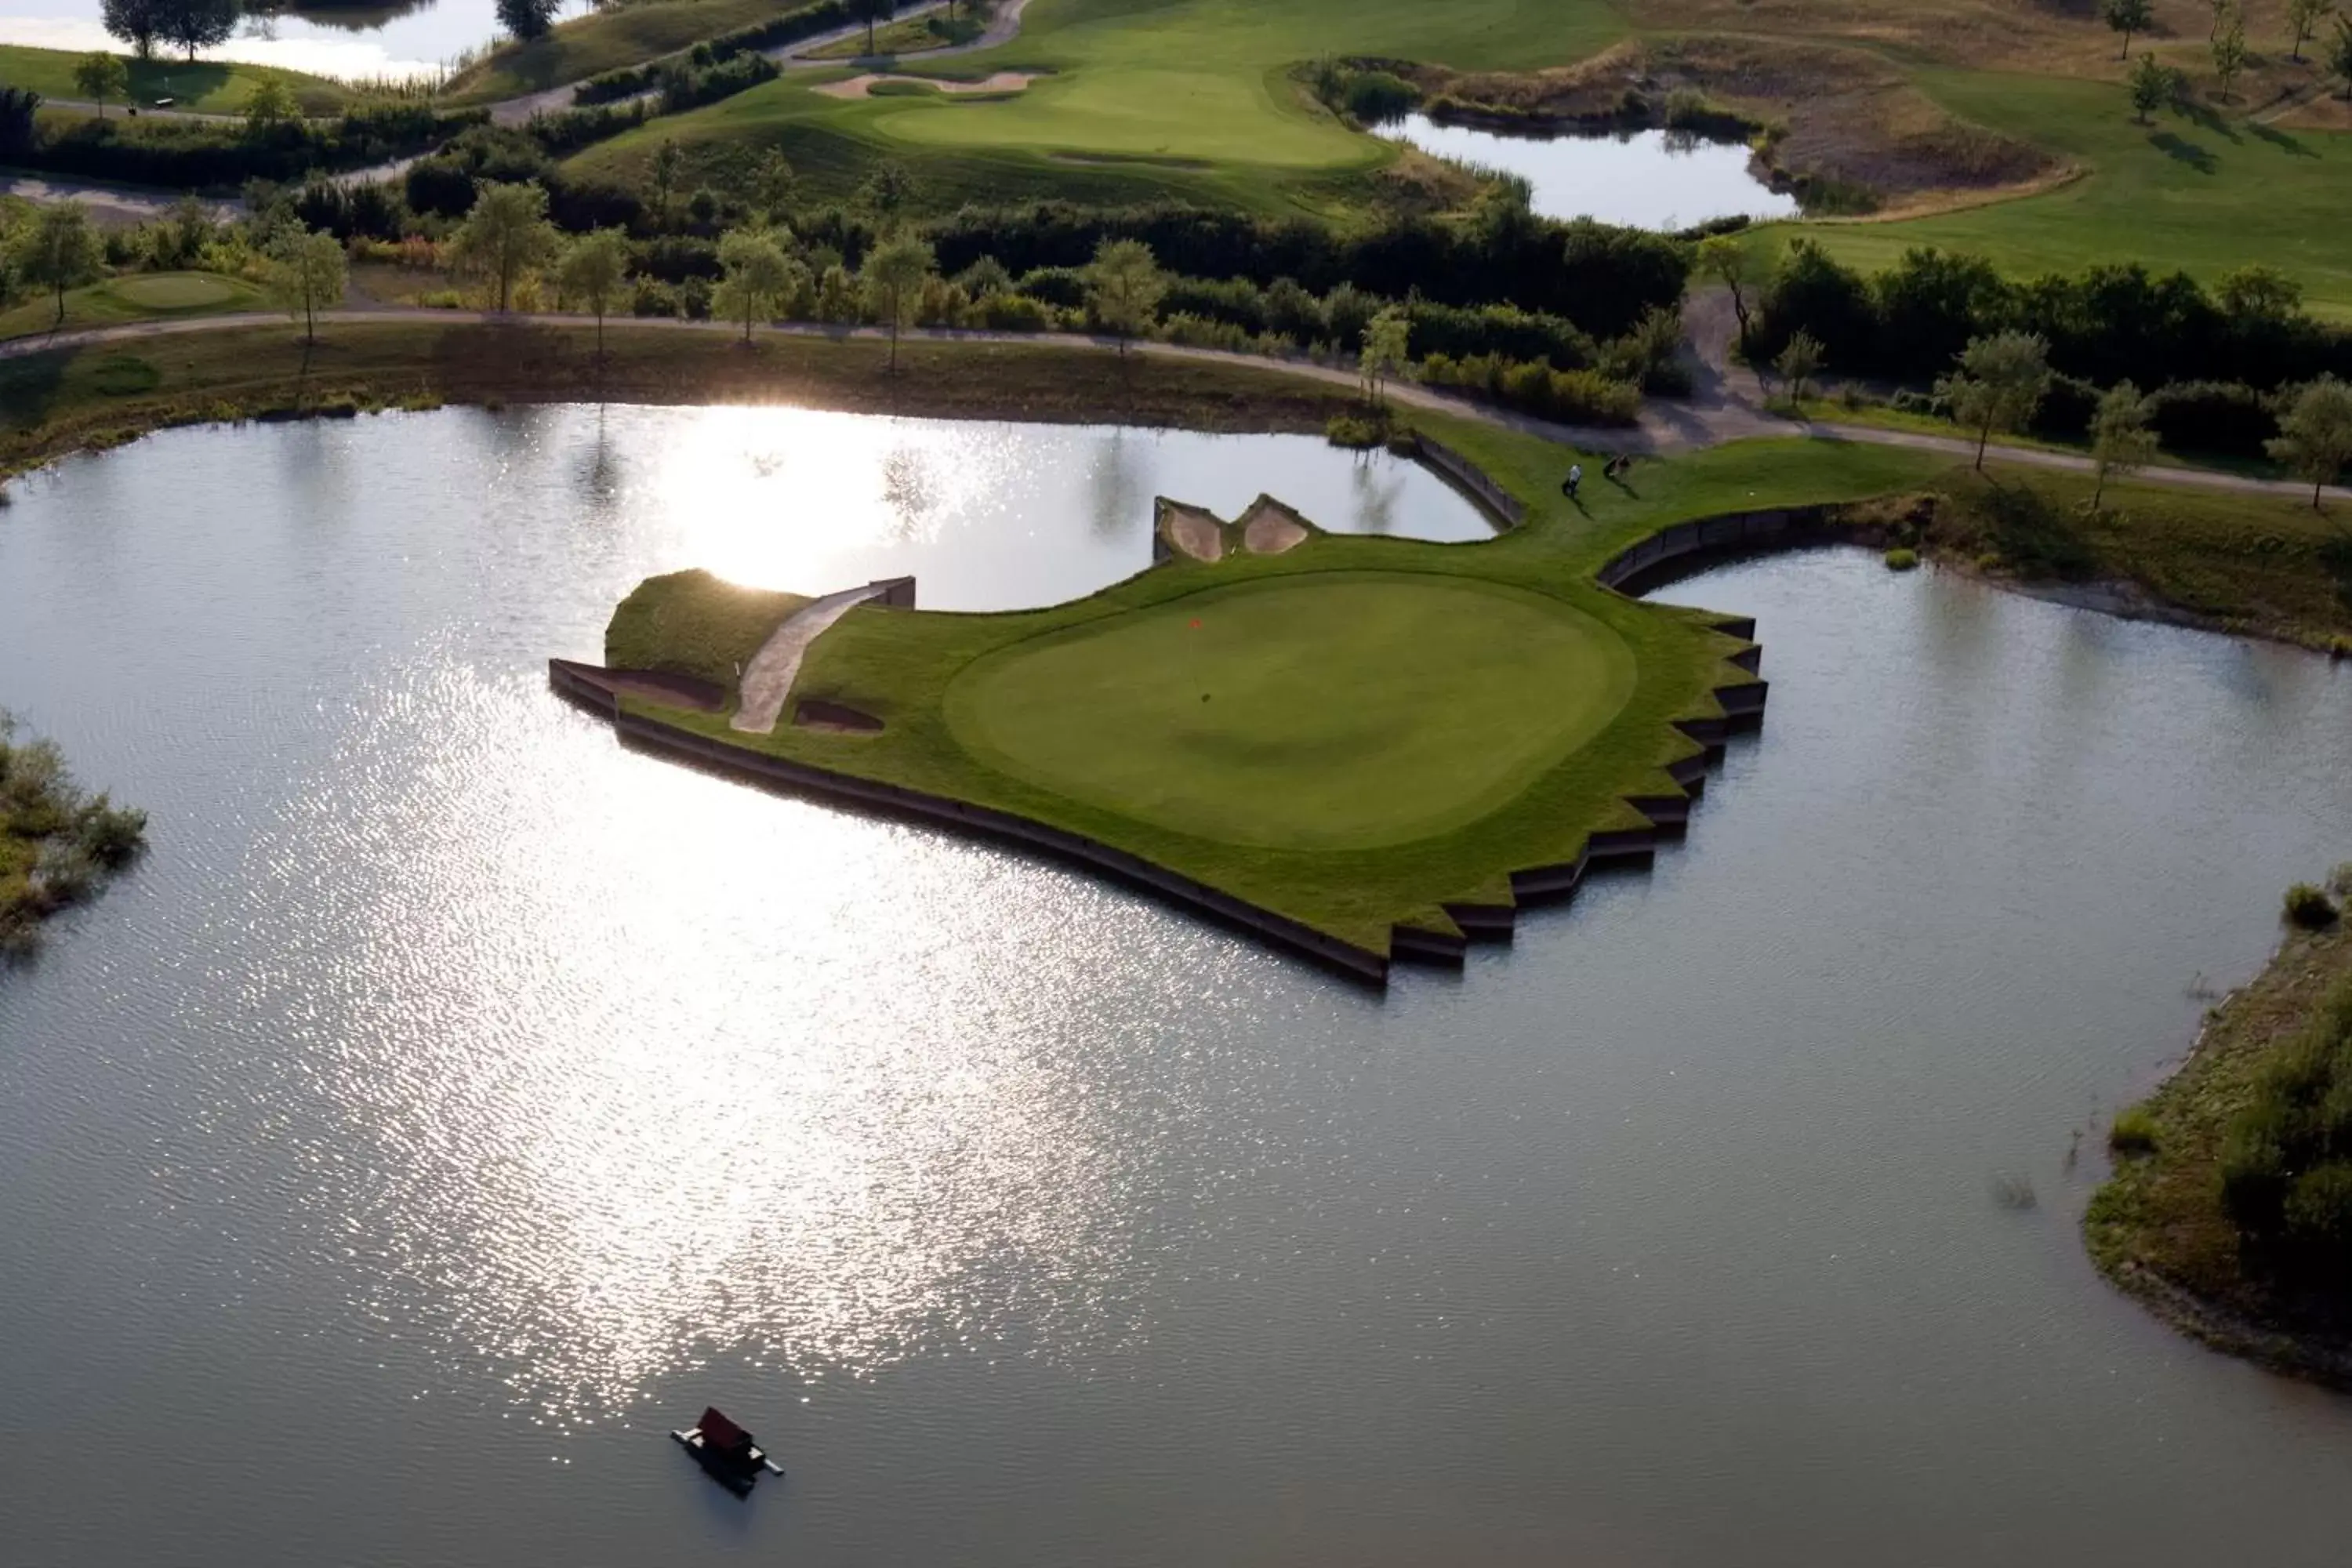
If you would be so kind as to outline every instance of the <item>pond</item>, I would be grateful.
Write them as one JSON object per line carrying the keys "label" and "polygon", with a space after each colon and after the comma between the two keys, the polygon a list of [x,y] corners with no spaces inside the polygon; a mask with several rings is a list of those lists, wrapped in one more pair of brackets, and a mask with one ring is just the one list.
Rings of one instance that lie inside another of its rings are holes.
{"label": "pond", "polygon": [[1534,212],[1561,220],[1587,216],[1611,224],[1670,233],[1738,215],[1758,219],[1794,216],[1800,210],[1795,196],[1774,191],[1751,173],[1749,150],[1743,144],[1714,142],[1664,130],[1594,134],[1518,134],[1435,121],[1415,112],[1378,128],[1378,134],[1410,144],[1438,157],[1523,176],[1531,185]]}
{"label": "pond", "polygon": [[[568,408],[175,431],[20,484],[0,522],[0,699],[65,744],[84,776],[153,810],[152,855],[0,986],[0,1503],[13,1563],[740,1562],[1049,1563],[2057,1563],[2337,1564],[2352,1521],[2352,1403],[2276,1380],[2177,1338],[2095,1279],[2075,1235],[2103,1116],[2188,1045],[2203,981],[2233,984],[2263,961],[2284,885],[2352,855],[2352,669],[2282,649],[2113,620],[1841,552],[1758,562],[1679,585],[1667,597],[1760,617],[1774,714],[1712,783],[1685,844],[1475,952],[1466,974],[1407,971],[1383,997],[1049,861],[735,785],[629,750],[545,690],[546,656],[595,657],[611,604],[644,574],[699,563],[802,589],[911,569],[933,605],[1038,604],[1139,564],[1154,488],[1222,507],[1269,489],[1330,521],[1462,537],[1475,521],[1451,490],[1305,440],[920,425],[772,411]],[[664,1436],[713,1401],[751,1425],[792,1472],[740,1505],[699,1477]],[[2032,1183],[2038,1208],[1996,1203],[2000,1177]]]}
{"label": "pond", "polygon": [[[248,9],[232,40],[204,54],[203,60],[224,59],[276,66],[349,80],[404,79],[434,75],[460,57],[491,44],[502,34],[494,0],[399,0],[373,4],[288,5],[277,10]],[[79,51],[124,49],[101,26],[102,0],[0,0],[0,43]],[[558,19],[584,15],[594,7],[588,0],[563,0]]]}

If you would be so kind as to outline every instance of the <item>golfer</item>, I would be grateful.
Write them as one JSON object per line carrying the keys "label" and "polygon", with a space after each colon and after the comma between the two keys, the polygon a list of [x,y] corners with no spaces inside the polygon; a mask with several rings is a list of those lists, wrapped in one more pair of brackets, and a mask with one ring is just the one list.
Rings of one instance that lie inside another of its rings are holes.
{"label": "golfer", "polygon": [[1561,488],[1562,493],[1570,499],[1577,498],[1582,477],[1582,468],[1580,463],[1572,465]]}

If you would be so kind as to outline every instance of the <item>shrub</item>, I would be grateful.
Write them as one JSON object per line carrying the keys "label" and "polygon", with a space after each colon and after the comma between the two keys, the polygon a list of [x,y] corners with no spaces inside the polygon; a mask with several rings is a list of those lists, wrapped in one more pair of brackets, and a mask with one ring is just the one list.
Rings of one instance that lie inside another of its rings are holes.
{"label": "shrub", "polygon": [[2324,889],[2312,884],[2299,883],[2288,889],[2284,900],[2284,917],[2292,924],[2305,930],[2320,930],[2333,924],[2339,917],[2339,910]]}
{"label": "shrub", "polygon": [[2352,1248],[2352,1163],[2333,1161],[2296,1176],[2288,1186],[2282,1216],[2285,1232],[2292,1240],[2338,1258]]}
{"label": "shrub", "polygon": [[1052,330],[1055,322],[1051,309],[1038,300],[1024,294],[1006,291],[984,294],[977,302],[977,313],[982,325],[992,330],[1007,331],[1045,331]]}
{"label": "shrub", "polygon": [[1884,559],[1885,565],[1892,572],[1908,572],[1916,569],[1919,564],[1919,557],[1915,550],[1906,547],[1898,547],[1886,551]]}
{"label": "shrub", "polygon": [[2111,1127],[2108,1142],[2111,1150],[2119,1154],[2152,1154],[2158,1146],[2158,1135],[2155,1118],[2143,1107],[2132,1107],[2122,1111],[2116,1118]]}
{"label": "shrub", "polygon": [[1389,71],[1372,70],[1352,75],[1343,89],[1343,104],[1349,116],[1365,124],[1376,124],[1398,119],[1413,108],[1419,96],[1412,86]]}
{"label": "shrub", "polygon": [[1326,425],[1326,436],[1330,445],[1354,449],[1370,449],[1380,446],[1383,438],[1382,427],[1379,422],[1368,416],[1354,414],[1341,413],[1331,416]]}

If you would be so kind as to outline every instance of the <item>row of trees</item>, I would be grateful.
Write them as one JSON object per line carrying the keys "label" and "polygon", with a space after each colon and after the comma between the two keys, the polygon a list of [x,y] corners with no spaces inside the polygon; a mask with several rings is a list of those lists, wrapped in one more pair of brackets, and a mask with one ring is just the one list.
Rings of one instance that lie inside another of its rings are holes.
{"label": "row of trees", "polygon": [[[2347,96],[2352,98],[2352,20],[2337,14],[2337,0],[2284,0],[2284,19],[2292,45],[2291,58],[2298,63],[2323,24],[2332,20],[2335,29],[2323,61],[2330,77],[2343,80]],[[2243,0],[2208,0],[2212,17],[2208,45],[2221,98],[2228,100],[2234,81],[2253,60]],[[2136,115],[2144,122],[2151,112],[2183,95],[2185,85],[2179,72],[2143,51],[2128,78],[2128,87]],[[2100,10],[2105,22],[2123,37],[2122,58],[2129,58],[2132,38],[2149,30],[2155,22],[2154,0],[2102,0]]]}
{"label": "row of trees", "polygon": [[199,49],[224,44],[233,34],[242,13],[238,0],[101,0],[100,21],[109,34],[131,45],[142,59],[151,58],[158,42],[180,47],[191,60]]}

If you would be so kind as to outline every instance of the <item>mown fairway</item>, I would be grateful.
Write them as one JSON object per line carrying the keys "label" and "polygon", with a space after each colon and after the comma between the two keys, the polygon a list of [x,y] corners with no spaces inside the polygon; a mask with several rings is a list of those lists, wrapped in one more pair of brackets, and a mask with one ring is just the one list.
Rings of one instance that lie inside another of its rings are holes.
{"label": "mown fairway", "polygon": [[2088,169],[2084,177],[2047,194],[1901,223],[1814,225],[1806,229],[1844,260],[1873,268],[1887,265],[1909,246],[1928,244],[1986,255],[2011,272],[2073,271],[2101,263],[2141,260],[2158,271],[2182,267],[2210,281],[2234,268],[2259,261],[2282,268],[2303,284],[2313,305],[2329,314],[2352,314],[2352,246],[2346,245],[2344,215],[2352,203],[2352,133],[2274,127],[2214,114],[2160,113],[2147,126],[2134,123],[2120,86],[2078,79],[1937,70],[1919,73],[1920,85],[1962,116],[2061,151]]}
{"label": "mown fairway", "polygon": [[1233,843],[1354,849],[1428,836],[1486,814],[1613,720],[1633,690],[1635,663],[1623,640],[1594,619],[1542,595],[1472,581],[1384,572],[1277,579],[1202,592],[1132,615],[1018,644],[972,666],[950,686],[946,710],[957,739],[986,761],[1029,782],[1165,826]]}

